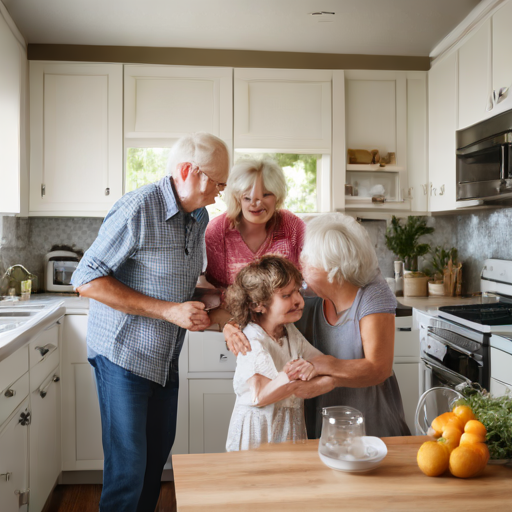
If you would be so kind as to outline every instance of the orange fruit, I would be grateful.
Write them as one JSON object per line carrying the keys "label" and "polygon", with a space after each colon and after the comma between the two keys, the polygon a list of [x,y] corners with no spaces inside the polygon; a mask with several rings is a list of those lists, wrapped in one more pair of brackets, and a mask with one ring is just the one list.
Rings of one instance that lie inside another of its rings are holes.
{"label": "orange fruit", "polygon": [[481,457],[482,461],[482,469],[486,466],[488,461],[490,457],[490,454],[487,445],[484,443],[477,443],[472,445],[471,444],[471,448],[478,452]]}
{"label": "orange fruit", "polygon": [[459,446],[460,441],[462,434],[461,430],[453,426],[448,426],[443,430],[442,437],[437,442],[444,442],[448,446],[450,453],[455,448]]}
{"label": "orange fruit", "polygon": [[441,435],[445,427],[452,426],[450,425],[456,426],[460,425],[460,430],[464,429],[463,428],[457,416],[452,412],[447,412],[442,414],[433,420],[431,426],[437,435]]}
{"label": "orange fruit", "polygon": [[485,442],[487,432],[486,428],[480,421],[476,420],[470,420],[465,424],[464,431],[466,433],[473,434],[478,436],[482,438],[482,442]]}
{"label": "orange fruit", "polygon": [[453,413],[461,420],[462,424],[463,428],[467,422],[471,420],[476,420],[476,417],[469,406],[463,405],[459,405],[461,406],[458,406],[453,409]]}
{"label": "orange fruit", "polygon": [[438,476],[445,472],[448,468],[449,464],[450,453],[448,448],[444,442],[428,441],[423,443],[418,452],[417,457],[417,462],[420,469],[426,476]]}
{"label": "orange fruit", "polygon": [[451,453],[449,459],[449,468],[452,475],[461,478],[468,478],[476,475],[484,466],[482,457],[478,450],[473,448],[473,445],[463,445],[454,449]]}
{"label": "orange fruit", "polygon": [[482,438],[481,436],[471,433],[465,433],[461,436],[459,444],[462,445],[470,445],[480,443],[485,443],[485,437]]}

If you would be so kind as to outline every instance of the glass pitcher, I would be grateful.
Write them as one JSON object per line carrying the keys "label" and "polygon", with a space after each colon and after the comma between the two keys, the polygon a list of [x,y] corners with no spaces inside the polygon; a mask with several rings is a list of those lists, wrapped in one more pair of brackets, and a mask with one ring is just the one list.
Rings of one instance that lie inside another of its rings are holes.
{"label": "glass pitcher", "polygon": [[334,406],[322,408],[322,431],[319,446],[319,452],[324,456],[336,459],[353,458],[360,459],[369,455],[362,439],[365,435],[365,431],[363,414],[359,411],[353,408],[345,406]]}

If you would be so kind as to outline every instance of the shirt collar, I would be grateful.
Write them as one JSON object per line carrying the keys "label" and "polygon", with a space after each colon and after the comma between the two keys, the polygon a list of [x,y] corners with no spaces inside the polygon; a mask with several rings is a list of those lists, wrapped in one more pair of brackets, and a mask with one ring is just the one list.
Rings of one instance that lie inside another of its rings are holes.
{"label": "shirt collar", "polygon": [[[176,196],[175,189],[171,181],[173,179],[167,175],[158,182],[158,185],[162,191],[166,205],[166,221],[170,219],[180,211],[181,211],[180,207],[179,202]],[[190,213],[191,217],[198,221],[204,214],[204,208],[199,208]],[[182,212],[185,214],[187,212]]]}

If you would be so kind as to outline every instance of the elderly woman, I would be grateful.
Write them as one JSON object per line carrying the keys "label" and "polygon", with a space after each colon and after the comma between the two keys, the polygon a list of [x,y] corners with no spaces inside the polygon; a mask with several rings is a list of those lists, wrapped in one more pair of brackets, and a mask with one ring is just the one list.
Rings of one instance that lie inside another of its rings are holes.
{"label": "elderly woman", "polygon": [[[319,297],[306,298],[304,314],[296,326],[313,345],[325,354],[311,359],[316,374],[334,377],[335,387],[320,384],[333,381],[318,381],[319,386],[303,398],[318,397],[306,404],[306,421],[309,437],[319,437],[321,433],[321,408],[340,404],[353,407],[365,414],[366,435],[383,436],[408,435],[398,383],[392,369],[394,345],[394,319],[396,300],[379,271],[376,254],[367,233],[353,218],[338,213],[323,215],[308,223],[302,259],[303,273],[308,285]],[[250,350],[248,342],[235,327],[230,324],[224,328],[228,343],[235,353]],[[288,363],[285,370],[291,380],[310,377],[302,360]]]}
{"label": "elderly woman", "polygon": [[287,188],[283,171],[272,159],[241,159],[235,164],[230,173],[224,197],[227,205],[227,211],[209,222],[205,235],[208,264],[206,271],[206,277],[209,282],[218,287],[226,287],[233,283],[239,270],[254,260],[268,253],[278,254],[285,257],[298,266],[304,238],[305,225],[302,220],[290,212],[281,208],[286,197]]}

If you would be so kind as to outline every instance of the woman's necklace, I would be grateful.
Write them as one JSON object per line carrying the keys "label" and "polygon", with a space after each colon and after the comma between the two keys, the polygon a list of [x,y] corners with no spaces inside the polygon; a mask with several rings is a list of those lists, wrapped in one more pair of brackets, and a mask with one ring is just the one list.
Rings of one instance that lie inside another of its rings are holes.
{"label": "woman's necklace", "polygon": [[283,342],[286,340],[287,336],[287,331],[285,327],[283,326],[280,333],[278,335],[272,336],[274,335],[269,335],[273,341],[275,341],[278,345],[282,347],[283,346]]}

